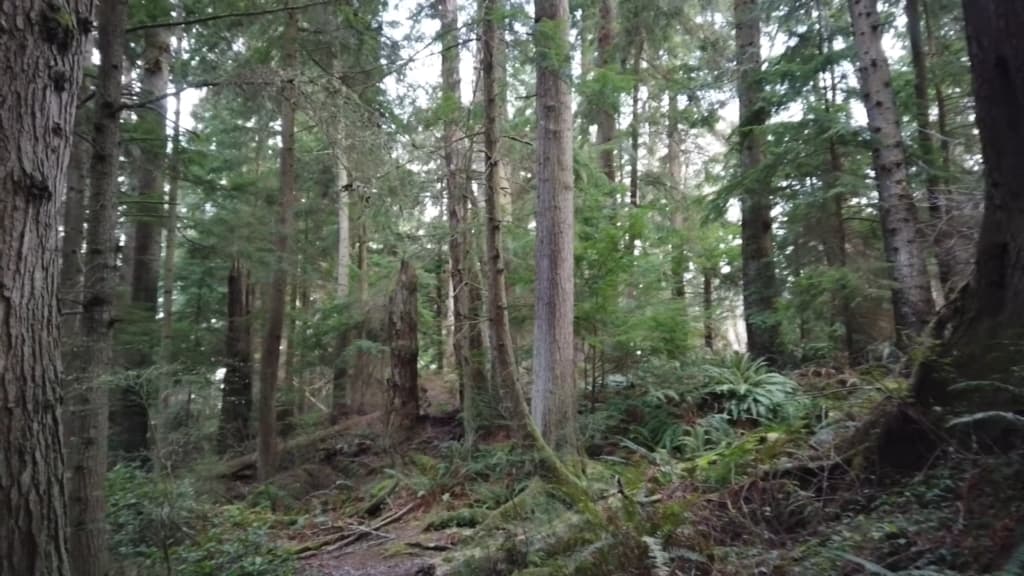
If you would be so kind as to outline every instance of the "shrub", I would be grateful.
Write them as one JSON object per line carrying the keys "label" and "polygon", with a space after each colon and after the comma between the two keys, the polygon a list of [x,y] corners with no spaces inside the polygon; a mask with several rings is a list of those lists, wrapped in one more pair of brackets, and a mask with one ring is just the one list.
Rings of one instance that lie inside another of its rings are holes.
{"label": "shrub", "polygon": [[191,480],[147,474],[133,467],[117,467],[107,476],[108,516],[114,552],[120,561],[139,568],[141,573],[163,573],[184,576],[287,576],[294,573],[293,560],[274,545],[272,528],[275,518],[266,507],[251,507],[239,505],[217,506],[200,498]]}

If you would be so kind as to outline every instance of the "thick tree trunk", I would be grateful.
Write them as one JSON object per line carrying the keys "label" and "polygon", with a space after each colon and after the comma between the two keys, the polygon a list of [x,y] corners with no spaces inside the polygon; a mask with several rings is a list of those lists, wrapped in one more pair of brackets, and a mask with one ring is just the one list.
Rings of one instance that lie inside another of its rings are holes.
{"label": "thick tree trunk", "polygon": [[914,75],[915,122],[920,165],[925,174],[928,205],[931,222],[927,229],[933,245],[943,292],[947,297],[955,292],[958,284],[964,280],[967,271],[960,269],[957,253],[956,231],[949,217],[946,198],[948,187],[944,183],[937,149],[934,141],[930,117],[930,111],[928,62],[922,32],[922,3],[928,0],[906,0],[905,9]]}
{"label": "thick tree trunk", "polygon": [[[87,107],[81,107],[75,116],[73,143],[68,169],[68,180],[65,197],[62,228],[63,232],[61,247],[60,292],[62,320],[61,325],[62,347],[66,352],[79,344],[80,337],[79,333],[83,295],[84,264],[82,256],[85,229],[86,203],[89,170],[90,138],[92,117]],[[85,38],[82,67],[87,68],[91,60],[92,44],[92,34]],[[89,92],[91,84],[84,76],[78,94],[85,94]],[[65,388],[69,372],[67,364],[69,358],[65,358]],[[78,374],[77,370],[71,370],[71,375]]]}
{"label": "thick tree trunk", "polygon": [[508,194],[509,184],[505,172],[501,148],[501,138],[505,117],[506,95],[505,40],[503,24],[506,7],[504,0],[482,0],[483,24],[482,68],[485,112],[484,129],[486,184],[485,208],[486,220],[487,282],[489,292],[488,307],[492,348],[491,381],[499,393],[502,411],[508,420],[514,423],[514,430],[523,430],[522,424],[529,417],[519,399],[515,353],[510,330],[503,232],[506,216],[501,198]]}
{"label": "thick tree trunk", "polygon": [[290,241],[296,190],[295,121],[298,94],[294,76],[298,67],[298,38],[299,20],[298,11],[292,10],[288,14],[282,38],[282,82],[280,98],[281,122],[280,185],[279,211],[274,241],[276,257],[268,298],[269,313],[261,356],[258,444],[258,477],[265,481],[274,474],[277,462],[276,396],[280,365],[281,345],[286,315],[290,262]]}
{"label": "thick tree trunk", "polygon": [[31,0],[11,0],[0,5],[0,22],[6,23],[0,41],[0,148],[0,223],[0,309],[0,520],[0,575],[70,576],[60,410],[60,390],[59,227],[79,91],[85,39],[92,16],[92,1],[70,1],[42,3]]}
{"label": "thick tree trunk", "polygon": [[[773,258],[772,201],[766,182],[759,181],[746,184],[741,200],[742,208],[741,239],[744,317],[746,326],[748,351],[754,356],[776,360],[780,357],[779,327],[775,309],[777,294],[776,276]],[[758,0],[735,0],[734,8],[736,32],[737,64],[739,68],[738,87],[740,109],[739,138],[741,166],[745,176],[757,172],[764,160],[762,129],[768,118],[768,112],[762,102],[761,59],[760,49],[761,35],[760,9]]]}
{"label": "thick tree trunk", "polygon": [[[597,145],[600,151],[600,162],[602,170],[609,182],[615,183],[617,179],[616,138],[618,107],[618,93],[601,95],[608,100],[598,101],[597,120]],[[597,65],[606,75],[612,72],[608,69],[618,61],[616,57],[617,0],[600,0],[599,15],[599,26],[597,44]]]}
{"label": "thick tree trunk", "polygon": [[247,442],[250,436],[250,423],[252,403],[252,372],[251,297],[248,273],[237,256],[233,261],[227,282],[227,325],[225,339],[225,360],[226,370],[224,375],[221,407],[217,441],[218,452],[222,454]]}
{"label": "thick tree trunk", "polygon": [[943,311],[937,323],[937,335],[943,338],[934,356],[919,366],[914,389],[917,398],[928,403],[948,401],[948,386],[959,381],[993,380],[1020,386],[1020,353],[1024,336],[1020,321],[1024,316],[1024,162],[1020,162],[1020,151],[1024,149],[1024,92],[1020,88],[1020,79],[1024,77],[1024,39],[1019,32],[1024,26],[1024,4],[1016,2],[980,2],[964,0],[963,4],[976,104],[976,122],[980,133],[986,180],[985,205],[973,277]]}
{"label": "thick tree trunk", "polygon": [[388,331],[391,360],[391,372],[387,388],[388,397],[386,406],[387,420],[387,428],[391,439],[395,440],[397,435],[403,435],[415,427],[419,410],[418,359],[418,297],[416,272],[408,261],[403,258],[394,290],[389,301]]}
{"label": "thick tree trunk", "polygon": [[536,140],[536,170],[537,192],[536,219],[536,272],[532,403],[531,410],[533,418],[544,439],[557,453],[574,458],[578,455],[576,420],[576,396],[573,325],[574,311],[574,202],[572,131],[572,101],[570,84],[568,0],[535,0],[536,96],[537,135]]}
{"label": "thick tree trunk", "polygon": [[870,129],[874,140],[873,161],[878,191],[885,253],[893,283],[892,298],[898,346],[907,351],[925,328],[934,312],[934,305],[926,263],[926,251],[917,228],[918,219],[913,196],[908,187],[905,152],[888,61],[882,47],[882,26],[876,0],[848,0],[853,29],[855,47],[858,54],[858,74]]}

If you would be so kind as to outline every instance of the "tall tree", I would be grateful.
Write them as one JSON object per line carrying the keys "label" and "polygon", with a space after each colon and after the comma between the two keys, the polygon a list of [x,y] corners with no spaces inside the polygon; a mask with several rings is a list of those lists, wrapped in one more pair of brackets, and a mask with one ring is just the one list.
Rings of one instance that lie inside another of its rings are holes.
{"label": "tall tree", "polygon": [[914,76],[914,92],[916,135],[921,168],[925,173],[928,207],[931,220],[929,230],[934,248],[941,283],[946,294],[955,292],[955,283],[965,277],[965,271],[959,269],[961,260],[957,256],[956,232],[949,220],[946,193],[947,187],[943,182],[942,170],[931,123],[929,93],[931,86],[929,79],[928,58],[922,31],[922,4],[928,0],[906,0],[905,10]]}
{"label": "tall tree", "polygon": [[[164,177],[166,161],[167,92],[169,84],[171,56],[171,30],[164,27],[145,29],[141,68],[141,100],[146,103],[137,113],[136,129],[139,134],[137,182],[139,192],[132,199],[130,212],[134,221],[131,248],[130,300],[133,324],[140,330],[138,342],[125,356],[126,367],[136,373],[132,380],[117,387],[111,407],[112,450],[138,459],[147,452],[150,418],[144,386],[140,384],[141,372],[153,366],[158,357],[154,354],[157,332],[156,315],[158,306],[161,236],[165,215]],[[171,12],[169,4],[163,4],[161,17],[168,18]]]}
{"label": "tall tree", "polygon": [[503,409],[508,416],[517,415],[513,422],[530,416],[521,412],[522,404],[519,400],[515,356],[509,321],[507,277],[503,230],[507,216],[502,198],[508,194],[509,184],[502,155],[501,139],[505,118],[506,96],[505,39],[503,23],[506,8],[504,0],[481,0],[483,32],[481,61],[485,110],[484,129],[486,188],[485,196],[488,303],[492,354],[491,371],[491,384],[498,389]]}
{"label": "tall tree", "polygon": [[114,0],[100,4],[97,44],[100,55],[100,65],[96,86],[92,149],[82,330],[84,363],[82,382],[68,398],[69,478],[68,496],[71,513],[71,553],[76,575],[104,576],[108,569],[105,489],[108,447],[108,383],[104,382],[113,366],[113,312],[115,292],[118,281],[116,265],[118,176],[122,77],[128,0]]}
{"label": "tall tree", "polygon": [[87,0],[40,3],[33,0],[12,0],[0,6],[0,20],[6,23],[0,42],[0,119],[0,179],[0,311],[0,409],[0,543],[0,573],[40,576],[66,576],[70,574],[60,411],[60,389],[59,230],[64,192],[83,62],[83,48],[92,16],[93,3]]}
{"label": "tall tree", "polygon": [[470,154],[458,144],[461,139],[458,120],[461,108],[459,67],[458,14],[457,0],[438,0],[438,15],[441,22],[442,62],[442,107],[444,111],[444,157],[446,172],[447,207],[449,231],[449,253],[453,300],[455,360],[459,376],[466,436],[470,441],[485,422],[487,395],[486,371],[483,360],[482,340],[479,325],[472,317],[476,315],[471,285],[474,281],[470,253],[469,196],[464,175],[467,165],[465,154]]}
{"label": "tall tree", "polygon": [[537,201],[536,206],[536,271],[533,366],[532,416],[543,437],[556,452],[571,457],[577,456],[574,314],[574,199],[572,132],[572,97],[570,84],[571,50],[569,39],[568,0],[535,0],[536,115],[537,121],[536,154]]}
{"label": "tall tree", "polygon": [[977,2],[965,0],[963,5],[975,100],[976,120],[980,136],[985,167],[985,206],[972,279],[961,289],[952,305],[946,307],[936,326],[936,334],[946,336],[932,357],[918,368],[914,394],[924,402],[942,402],[948,399],[947,387],[958,381],[993,380],[1019,384],[1019,361],[1024,335],[1020,322],[1024,315],[1024,166],[1020,159],[1020,151],[1024,149],[1024,93],[1019,82],[1024,76],[1024,41],[1019,32],[1024,26],[1024,5],[1017,2]]}
{"label": "tall tree", "polygon": [[742,177],[745,181],[741,198],[742,209],[741,238],[744,316],[747,334],[747,347],[752,355],[776,359],[780,356],[779,327],[775,312],[777,296],[777,284],[773,253],[772,201],[767,181],[758,173],[764,162],[764,138],[762,131],[768,119],[769,112],[763,100],[763,83],[761,77],[761,11],[758,0],[735,0],[734,11],[738,74],[739,120],[738,132]]}
{"label": "tall tree", "polygon": [[858,75],[873,142],[873,161],[878,192],[884,247],[893,285],[891,291],[898,346],[906,350],[927,325],[935,311],[926,262],[926,252],[917,228],[918,218],[913,195],[908,186],[905,152],[888,60],[882,46],[882,26],[876,0],[848,0],[858,61]]}
{"label": "tall tree", "polygon": [[280,172],[280,193],[274,243],[276,259],[268,294],[268,317],[261,358],[258,445],[258,476],[265,480],[274,474],[277,462],[276,394],[286,310],[288,305],[288,289],[290,262],[289,254],[296,189],[296,174],[295,127],[298,92],[297,88],[299,15],[297,10],[289,10],[281,41],[282,48],[280,105],[281,129]]}
{"label": "tall tree", "polygon": [[[616,136],[618,108],[618,93],[609,89],[602,94],[597,111],[597,143],[599,147],[601,168],[609,182],[616,183],[617,173]],[[599,13],[599,24],[597,44],[597,65],[601,74],[612,74],[610,67],[619,63],[615,56],[616,50],[617,20],[617,0],[600,0]]]}

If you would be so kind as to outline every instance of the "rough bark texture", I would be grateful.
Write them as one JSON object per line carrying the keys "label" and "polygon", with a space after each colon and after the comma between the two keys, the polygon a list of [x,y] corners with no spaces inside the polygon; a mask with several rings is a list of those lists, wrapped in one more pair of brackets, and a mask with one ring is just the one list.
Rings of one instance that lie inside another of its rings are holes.
{"label": "rough bark texture", "polygon": [[507,287],[503,232],[505,220],[501,198],[508,194],[509,184],[506,176],[501,150],[501,137],[504,121],[506,101],[506,79],[504,53],[503,14],[506,8],[504,0],[482,0],[483,19],[482,68],[485,112],[484,134],[486,170],[486,192],[485,196],[488,304],[491,340],[491,382],[499,391],[502,411],[508,420],[517,423],[515,429],[521,429],[519,423],[530,416],[520,409],[522,405],[516,393],[518,385],[514,350],[509,321]]}
{"label": "rough bark texture", "polygon": [[574,305],[574,208],[571,87],[568,82],[570,67],[568,0],[535,0],[536,96],[537,135],[536,140],[536,269],[532,403],[532,417],[544,439],[558,454],[577,457],[576,402],[573,325]]}
{"label": "rough bark texture", "polygon": [[248,272],[237,257],[233,262],[227,281],[227,323],[225,341],[225,370],[218,434],[218,451],[223,454],[249,440],[252,402],[252,376],[251,293]]}
{"label": "rough bark texture", "polygon": [[905,152],[888,61],[882,47],[882,28],[876,0],[848,0],[858,61],[858,75],[873,142],[873,161],[878,192],[885,253],[893,283],[892,298],[898,345],[906,351],[926,327],[935,310],[926,263],[926,251],[917,228],[918,220],[913,195],[908,186]]}
{"label": "rough bark texture", "polygon": [[761,35],[760,9],[757,0],[735,0],[734,8],[737,63],[739,68],[738,87],[740,123],[738,128],[741,164],[746,181],[741,199],[742,208],[741,239],[744,316],[746,326],[748,351],[754,356],[775,359],[779,358],[779,327],[775,312],[777,293],[775,266],[773,260],[772,203],[770,191],[756,174],[764,160],[762,128],[768,119],[768,113],[762,102],[761,61],[760,47]]}
{"label": "rough bark texture", "polygon": [[71,1],[42,3],[31,0],[12,0],[0,4],[0,78],[0,180],[0,300],[0,556],[0,575],[63,576],[70,575],[60,409],[59,225],[73,135],[74,118],[81,76],[83,46],[92,14],[92,1]]}
{"label": "rough bark texture", "polygon": [[[60,299],[62,318],[61,326],[62,346],[65,351],[78,345],[83,292],[84,263],[82,257],[82,250],[84,241],[85,205],[88,185],[91,123],[92,117],[88,107],[82,107],[75,116],[73,147],[70,155],[62,225],[60,284]],[[82,60],[83,70],[89,66],[92,49],[92,34],[85,38]],[[78,94],[87,94],[91,89],[91,81],[83,76]],[[65,368],[65,381],[69,372]]]}
{"label": "rough bark texture", "polygon": [[392,439],[396,438],[395,434],[403,434],[414,428],[418,417],[419,405],[418,360],[418,299],[417,278],[415,270],[407,260],[402,259],[395,287],[389,301],[388,331],[391,360],[391,372],[387,387],[388,399],[386,407],[388,431]]}
{"label": "rough bark texture", "polygon": [[[618,112],[618,94],[607,94],[608,101],[600,101],[597,112],[597,144],[600,150],[600,162],[602,170],[609,182],[616,182],[617,177],[616,140],[616,119]],[[599,26],[597,44],[597,66],[606,73],[613,62],[617,62],[615,55],[617,16],[617,0],[600,0],[599,15]]]}
{"label": "rough bark texture", "polygon": [[1020,322],[1024,315],[1024,164],[1019,157],[1024,145],[1024,90],[1020,84],[1024,74],[1024,39],[1019,32],[1024,26],[1024,4],[1016,2],[981,2],[965,0],[963,4],[976,104],[976,121],[981,139],[986,179],[985,205],[973,277],[942,312],[936,326],[942,341],[934,357],[920,366],[915,381],[915,393],[919,400],[930,403],[947,401],[947,386],[958,381],[991,380],[1020,384],[1019,364],[1024,341]]}
{"label": "rough bark texture", "polygon": [[276,259],[268,296],[268,316],[261,357],[258,448],[258,477],[264,481],[275,473],[277,456],[277,428],[275,404],[280,365],[281,345],[286,315],[290,262],[289,254],[296,189],[295,154],[295,120],[298,95],[294,75],[297,71],[298,54],[297,49],[299,21],[298,11],[289,11],[281,41],[283,78],[280,97],[281,124],[280,177],[280,194],[274,243]]}

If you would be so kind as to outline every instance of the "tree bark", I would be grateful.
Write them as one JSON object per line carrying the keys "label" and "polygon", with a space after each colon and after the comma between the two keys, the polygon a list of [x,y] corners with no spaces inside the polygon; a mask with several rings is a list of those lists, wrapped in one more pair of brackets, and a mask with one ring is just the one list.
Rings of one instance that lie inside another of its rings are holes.
{"label": "tree bark", "polygon": [[[618,93],[611,93],[601,95],[609,100],[600,100],[597,112],[597,145],[600,151],[600,162],[602,170],[609,182],[613,183],[617,181],[616,137],[618,108]],[[598,37],[597,42],[597,66],[604,73],[610,73],[609,68],[616,62],[615,53],[617,18],[617,0],[600,0]]]}
{"label": "tree bark", "polygon": [[572,101],[570,84],[568,0],[535,0],[536,98],[537,135],[536,140],[536,170],[537,192],[536,217],[536,270],[532,399],[531,414],[542,436],[557,453],[574,458],[578,456],[573,324],[574,308],[574,202],[572,131]]}
{"label": "tree bark", "polygon": [[1024,75],[1024,39],[1020,34],[1024,21],[1024,5],[1016,2],[977,2],[964,0],[963,5],[975,100],[976,118],[985,166],[985,203],[973,277],[944,309],[935,325],[936,335],[943,339],[935,354],[918,367],[914,387],[915,397],[926,403],[944,403],[949,400],[948,386],[959,381],[993,380],[1020,385],[1020,352],[1024,336],[1020,323],[1024,315],[1024,162],[1020,162],[1020,152],[1024,147],[1024,90],[1020,90],[1020,80]]}
{"label": "tree bark", "polygon": [[0,5],[0,22],[5,22],[0,40],[0,140],[0,230],[0,320],[0,519],[0,575],[69,576],[70,569],[60,413],[60,389],[59,228],[70,153],[83,63],[83,48],[92,16],[92,1],[71,1],[41,3],[30,0],[11,0]]}
{"label": "tree bark", "polygon": [[915,338],[923,332],[935,310],[926,263],[925,252],[917,227],[918,220],[913,195],[908,187],[904,147],[888,61],[881,44],[882,28],[876,0],[848,0],[853,27],[854,41],[859,60],[858,73],[869,125],[874,140],[873,161],[878,190],[884,247],[892,281],[892,299],[898,346],[905,351],[909,350]]}
{"label": "tree bark", "polygon": [[773,260],[772,201],[768,185],[757,173],[764,161],[764,138],[761,132],[770,114],[762,102],[761,59],[760,49],[761,37],[760,9],[758,0],[735,0],[734,8],[737,63],[739,68],[738,87],[740,123],[738,128],[741,166],[745,178],[752,178],[756,181],[746,183],[741,199],[742,208],[741,239],[744,314],[747,336],[747,348],[751,355],[777,361],[780,356],[779,326],[775,311],[777,292],[776,272]]}
{"label": "tree bark", "polygon": [[251,298],[248,273],[237,256],[233,261],[227,282],[227,325],[225,337],[225,369],[217,440],[218,452],[223,454],[247,442],[250,436],[250,423],[252,403],[252,359],[251,316]]}
{"label": "tree bark", "polygon": [[418,360],[418,297],[416,272],[408,261],[403,258],[394,290],[389,301],[388,331],[391,360],[391,374],[388,380],[387,427],[390,439],[395,440],[397,435],[403,435],[414,428],[418,419],[419,405]]}
{"label": "tree bark", "polygon": [[75,393],[68,396],[69,479],[68,496],[71,515],[71,556],[76,576],[82,575],[97,576],[106,575],[108,569],[105,488],[108,447],[108,383],[104,381],[113,367],[113,306],[118,277],[116,268],[118,171],[120,130],[119,126],[124,52],[124,32],[127,16],[127,0],[114,0],[100,4],[97,44],[101,59],[97,82],[94,117],[84,284],[85,288],[82,324],[83,381]]}
{"label": "tree bark", "polygon": [[500,395],[502,413],[515,424],[514,429],[519,430],[529,415],[523,409],[519,400],[516,364],[509,319],[506,269],[503,230],[506,219],[501,198],[508,194],[509,185],[502,156],[501,139],[505,118],[506,94],[505,39],[503,24],[506,7],[504,0],[482,0],[483,23],[482,68],[485,110],[484,131],[486,181],[485,209],[488,292],[488,311],[492,347],[491,380]]}
{"label": "tree bark", "polygon": [[298,92],[295,77],[298,67],[298,40],[299,16],[297,11],[289,11],[281,41],[282,51],[282,80],[280,98],[281,121],[280,186],[279,210],[274,243],[276,259],[268,297],[269,312],[261,358],[258,445],[258,477],[264,481],[274,474],[277,462],[277,427],[275,406],[281,354],[281,344],[286,315],[290,261],[290,241],[296,190],[295,123]]}

